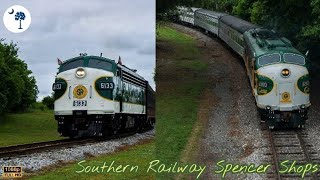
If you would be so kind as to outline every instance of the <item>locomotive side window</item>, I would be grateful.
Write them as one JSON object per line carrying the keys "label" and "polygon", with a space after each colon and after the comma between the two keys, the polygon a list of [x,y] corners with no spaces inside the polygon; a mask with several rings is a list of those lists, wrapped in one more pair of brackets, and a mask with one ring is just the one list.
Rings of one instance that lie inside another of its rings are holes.
{"label": "locomotive side window", "polygon": [[305,58],[303,56],[295,54],[287,53],[286,52],[283,56],[285,62],[297,64],[302,65],[306,64],[305,63]]}
{"label": "locomotive side window", "polygon": [[111,71],[112,71],[112,63],[104,60],[92,59],[90,59],[88,65],[88,67],[100,69]]}
{"label": "locomotive side window", "polygon": [[271,54],[269,55],[265,55],[260,57],[258,60],[259,65],[262,66],[270,64],[276,63],[281,61],[280,56],[280,54]]}
{"label": "locomotive side window", "polygon": [[79,60],[73,60],[75,61],[68,62],[62,65],[61,64],[60,71],[61,72],[65,71],[79,67],[83,67],[84,65],[84,61],[81,59],[77,59]]}

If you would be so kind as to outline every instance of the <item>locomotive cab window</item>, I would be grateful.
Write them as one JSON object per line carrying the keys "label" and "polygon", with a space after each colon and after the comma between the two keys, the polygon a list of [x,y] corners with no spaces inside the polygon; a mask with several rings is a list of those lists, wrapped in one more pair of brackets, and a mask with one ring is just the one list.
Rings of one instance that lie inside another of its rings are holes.
{"label": "locomotive cab window", "polygon": [[298,64],[300,65],[304,65],[305,63],[305,58],[303,56],[295,54],[287,53],[286,52],[283,56],[285,62],[290,63]]}
{"label": "locomotive cab window", "polygon": [[109,71],[112,71],[112,63],[104,60],[94,59],[90,59],[88,65],[88,67],[94,68],[101,69]]}
{"label": "locomotive cab window", "polygon": [[83,67],[84,66],[84,62],[83,59],[77,59],[69,62],[67,62],[60,66],[59,71],[61,72],[65,71],[79,67]]}
{"label": "locomotive cab window", "polygon": [[270,64],[279,63],[281,61],[280,56],[280,54],[269,54],[271,55],[266,55],[262,56],[258,59],[258,63],[261,67],[262,66]]}

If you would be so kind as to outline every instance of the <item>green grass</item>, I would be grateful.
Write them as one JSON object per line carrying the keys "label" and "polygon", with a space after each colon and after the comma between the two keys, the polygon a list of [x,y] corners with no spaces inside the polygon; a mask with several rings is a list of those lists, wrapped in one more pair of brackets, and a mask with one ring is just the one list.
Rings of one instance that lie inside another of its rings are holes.
{"label": "green grass", "polygon": [[[175,52],[173,57],[177,60],[189,60],[191,61],[199,59],[199,52],[194,41],[191,36],[186,35],[166,26],[158,26],[157,33],[158,31],[157,37],[157,41],[165,41],[172,44],[174,46],[175,46],[174,50]],[[192,67],[194,66],[190,66],[188,67]],[[176,62],[179,63],[179,61]]]}
{"label": "green grass", "polygon": [[[155,179],[154,175],[155,174],[151,172],[147,173],[148,166],[150,161],[154,160],[154,142],[145,144],[133,146],[126,150],[122,151],[109,155],[105,155],[87,159],[84,163],[80,164],[85,167],[90,166],[91,168],[94,166],[103,166],[104,162],[109,166],[112,161],[114,161],[113,167],[117,167],[119,165],[126,166],[124,165],[138,166],[138,170],[130,172],[129,169],[123,173],[123,172],[116,173],[111,171],[107,172],[107,168],[106,167],[103,173],[100,168],[100,173],[94,172],[85,172],[82,167],[77,164],[81,161],[59,167],[53,167],[53,169],[48,169],[41,172],[36,176],[31,177],[30,179],[37,180],[46,179],[44,180],[69,179],[85,180],[90,179],[114,179],[119,180],[124,179],[137,179],[146,180]],[[79,173],[76,171],[82,171],[84,172]]]}
{"label": "green grass", "polygon": [[3,117],[0,117],[0,138],[1,136],[0,146],[6,146],[36,142],[61,139],[57,132],[57,122],[55,121],[53,111],[39,112],[35,112],[16,114],[8,114]]}
{"label": "green grass", "polygon": [[[204,72],[206,71],[207,65],[202,59],[201,54],[196,46],[196,42],[189,36],[179,32],[167,26],[158,26],[157,42],[161,42],[162,46],[174,52],[168,52],[166,60],[170,61],[169,65],[164,65],[160,64],[156,76],[157,89],[156,114],[157,119],[156,134],[156,158],[167,164],[170,164],[180,160],[181,156],[191,134],[193,126],[197,120],[197,115],[199,104],[199,99],[206,86],[206,80]],[[159,179],[173,179],[174,175],[172,174],[157,174]]]}

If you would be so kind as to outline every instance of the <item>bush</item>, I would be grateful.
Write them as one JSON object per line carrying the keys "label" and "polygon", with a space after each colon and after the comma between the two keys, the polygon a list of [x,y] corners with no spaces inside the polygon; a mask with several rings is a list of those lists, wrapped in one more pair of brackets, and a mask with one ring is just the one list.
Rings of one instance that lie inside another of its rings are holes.
{"label": "bush", "polygon": [[48,96],[44,97],[42,101],[43,105],[44,105],[48,108],[50,109],[54,109],[54,98],[53,94],[50,96]]}

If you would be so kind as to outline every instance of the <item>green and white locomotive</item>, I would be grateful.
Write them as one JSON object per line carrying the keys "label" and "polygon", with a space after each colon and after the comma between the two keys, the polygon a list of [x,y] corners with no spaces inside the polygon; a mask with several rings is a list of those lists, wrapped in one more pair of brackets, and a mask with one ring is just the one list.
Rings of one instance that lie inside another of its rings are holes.
{"label": "green and white locomotive", "polygon": [[80,54],[80,56],[67,60],[60,65],[53,87],[55,100],[54,107],[55,118],[58,122],[58,132],[63,136],[75,137],[92,136],[106,136],[114,134],[122,130],[137,130],[151,126],[155,123],[154,110],[154,92],[145,79],[139,75],[133,70],[110,59],[99,56],[88,56],[85,54]]}
{"label": "green and white locomotive", "polygon": [[[252,92],[261,115],[261,119],[266,122],[270,129],[287,127],[292,128],[301,128],[305,126],[305,122],[308,118],[307,113],[310,103],[309,95],[310,87],[309,76],[306,58],[297,50],[292,46],[290,41],[284,37],[280,37],[273,31],[265,29],[251,23],[227,14],[201,9],[194,10],[194,26],[200,28],[209,33],[213,34],[221,39],[243,59],[250,82]],[[189,8],[180,8],[180,17],[180,21],[186,21],[186,18],[183,18],[187,12],[181,13],[182,10],[187,11]]]}
{"label": "green and white locomotive", "polygon": [[309,74],[306,66],[307,64],[305,57],[300,52],[293,48],[290,41],[285,38],[280,38],[275,32],[265,29],[258,28],[250,30],[244,33],[245,46],[245,53],[244,58],[248,74],[256,101],[258,107],[261,113],[261,118],[268,123],[269,128],[274,128],[279,126],[298,127],[304,127],[307,116],[307,110],[310,105],[309,93],[310,89]]}

